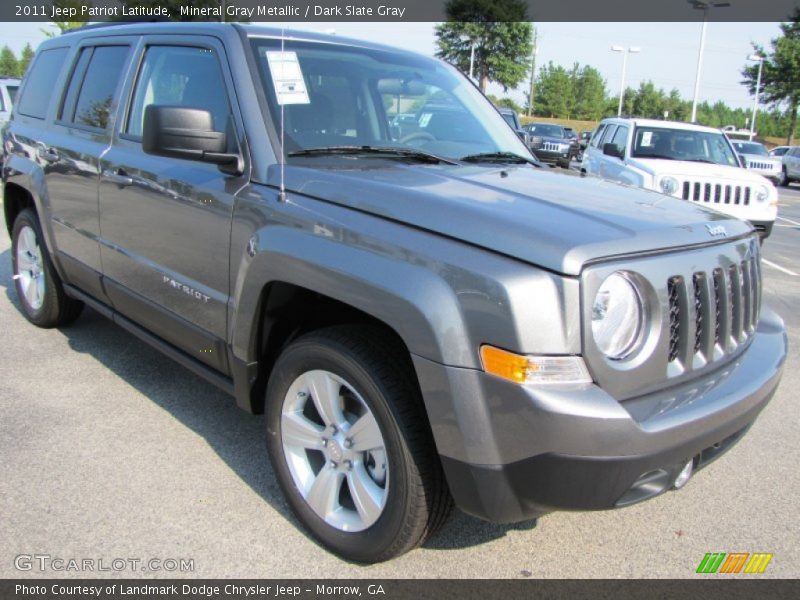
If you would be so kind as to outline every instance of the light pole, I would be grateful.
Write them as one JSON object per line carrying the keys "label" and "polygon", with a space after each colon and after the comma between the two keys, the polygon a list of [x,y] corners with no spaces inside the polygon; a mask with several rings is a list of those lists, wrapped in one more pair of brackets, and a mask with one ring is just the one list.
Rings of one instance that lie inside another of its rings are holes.
{"label": "light pole", "polygon": [[758,105],[761,80],[764,57],[757,54],[748,55],[748,60],[758,62],[758,69],[756,89],[751,122],[749,138],[751,142],[755,133],[756,118]]}
{"label": "light pole", "polygon": [[730,2],[712,2],[704,0],[688,0],[688,2],[694,9],[703,11],[703,18],[697,68],[691,118],[691,122],[696,122],[696,117],[697,107],[704,49],[706,33],[708,11],[714,8],[730,7]]}
{"label": "light pole", "polygon": [[473,74],[474,64],[474,60],[475,46],[474,42],[471,42],[470,47],[471,50],[470,55],[470,67],[469,76],[471,80],[474,80]]}
{"label": "light pole", "polygon": [[625,89],[625,83],[627,63],[627,58],[630,53],[638,53],[642,50],[638,47],[630,47],[626,49],[622,46],[616,45],[610,47],[613,52],[621,52],[623,55],[623,59],[620,94],[618,109],[618,116],[621,116]]}

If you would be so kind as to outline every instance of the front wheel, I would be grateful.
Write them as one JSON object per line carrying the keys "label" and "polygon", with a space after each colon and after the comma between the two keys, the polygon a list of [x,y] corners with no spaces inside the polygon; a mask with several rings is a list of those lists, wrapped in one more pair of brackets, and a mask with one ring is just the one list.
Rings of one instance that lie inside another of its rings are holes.
{"label": "front wheel", "polygon": [[268,445],[275,474],[295,514],[314,536],[333,552],[348,560],[373,563],[388,560],[423,543],[445,520],[452,505],[408,357],[398,349],[387,348],[376,329],[356,327],[333,327],[300,337],[282,352],[271,375],[266,398]]}
{"label": "front wheel", "polygon": [[784,167],[781,174],[779,181],[779,185],[785,187],[789,185],[791,181],[789,178],[785,167]]}
{"label": "front wheel", "polygon": [[48,255],[44,244],[42,232],[36,213],[29,209],[23,209],[15,219],[12,234],[12,267],[16,290],[25,316],[32,323],[40,327],[48,328],[67,324],[78,317],[83,307],[82,303],[67,296],[64,291],[62,283]]}

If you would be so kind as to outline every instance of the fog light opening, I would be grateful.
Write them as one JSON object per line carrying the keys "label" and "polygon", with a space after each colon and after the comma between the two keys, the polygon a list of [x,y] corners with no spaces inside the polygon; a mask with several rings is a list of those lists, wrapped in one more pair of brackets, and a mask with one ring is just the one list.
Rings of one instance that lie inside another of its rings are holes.
{"label": "fog light opening", "polygon": [[679,490],[686,485],[690,479],[693,473],[694,465],[694,460],[690,459],[685,465],[677,476],[673,484],[673,489]]}

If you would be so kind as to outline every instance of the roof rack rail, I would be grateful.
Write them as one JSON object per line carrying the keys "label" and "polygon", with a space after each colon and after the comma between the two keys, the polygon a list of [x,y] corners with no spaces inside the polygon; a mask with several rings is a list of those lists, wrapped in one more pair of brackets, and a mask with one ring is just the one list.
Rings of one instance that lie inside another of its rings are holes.
{"label": "roof rack rail", "polygon": [[98,29],[123,25],[152,23],[163,22],[170,22],[170,19],[163,17],[154,17],[147,19],[139,19],[135,18],[125,19],[94,23],[89,24],[63,31],[61,35],[77,32]]}

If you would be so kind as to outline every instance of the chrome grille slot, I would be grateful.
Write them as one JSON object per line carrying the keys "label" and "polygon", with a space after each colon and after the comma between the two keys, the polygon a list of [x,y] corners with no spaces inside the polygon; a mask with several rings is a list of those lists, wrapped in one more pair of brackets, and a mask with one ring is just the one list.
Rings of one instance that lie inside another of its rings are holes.
{"label": "chrome grille slot", "polygon": [[723,307],[722,290],[725,290],[722,269],[716,268],[713,272],[713,285],[715,308],[715,334],[714,339],[716,344],[720,345],[723,339],[722,334],[722,321],[721,317],[723,313]]}
{"label": "chrome grille slot", "polygon": [[706,289],[706,278],[704,273],[699,272],[693,274],[693,293],[695,312],[695,328],[694,351],[696,353],[700,352],[704,346],[704,337],[707,321],[708,323],[708,305]]}
{"label": "chrome grille slot", "polygon": [[731,265],[728,270],[729,271],[728,284],[730,310],[731,336],[737,343],[742,340],[743,324],[743,307],[742,280],[740,271],[738,265]]}
{"label": "chrome grille slot", "polygon": [[676,360],[678,356],[680,341],[681,316],[679,292],[681,281],[679,277],[673,277],[668,280],[669,323],[669,348],[668,361],[672,362]]}

